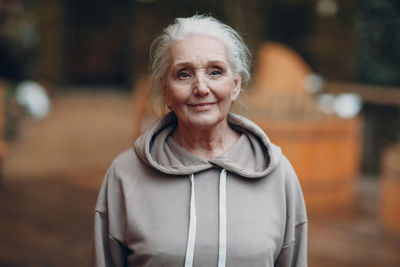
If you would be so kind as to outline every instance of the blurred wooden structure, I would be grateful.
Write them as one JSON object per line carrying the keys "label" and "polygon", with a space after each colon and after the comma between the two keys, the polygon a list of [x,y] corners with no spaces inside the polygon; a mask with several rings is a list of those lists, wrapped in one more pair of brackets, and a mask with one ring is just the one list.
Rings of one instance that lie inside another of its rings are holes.
{"label": "blurred wooden structure", "polygon": [[273,120],[264,119],[256,121],[267,133],[273,142],[281,146],[285,155],[291,162],[299,177],[308,207],[309,211],[331,211],[337,209],[350,209],[354,202],[355,192],[355,184],[359,169],[361,138],[360,127],[360,120],[349,120],[331,119],[320,121],[312,120],[308,121],[292,120]]}
{"label": "blurred wooden structure", "polygon": [[400,236],[400,164],[400,143],[397,143],[396,145],[387,150],[383,160],[383,170],[381,180],[381,192],[380,213],[381,219],[383,223],[389,230],[393,231]]}
{"label": "blurred wooden structure", "polygon": [[324,91],[328,93],[336,94],[341,93],[355,93],[361,96],[363,100],[363,102],[368,103],[383,105],[387,105],[400,106],[400,88],[398,87],[380,86],[355,83],[346,82],[330,81],[326,81],[324,87]]}
{"label": "blurred wooden structure", "polygon": [[311,94],[306,91],[306,76],[312,73],[310,68],[293,50],[280,44],[272,43],[267,43],[260,47],[254,83],[246,101],[251,108],[250,117],[265,131],[272,141],[282,147],[284,153],[293,165],[299,177],[307,204],[308,210],[317,212],[350,209],[354,202],[355,192],[355,183],[359,170],[361,142],[361,118],[344,119],[331,115],[327,115],[322,112]]}

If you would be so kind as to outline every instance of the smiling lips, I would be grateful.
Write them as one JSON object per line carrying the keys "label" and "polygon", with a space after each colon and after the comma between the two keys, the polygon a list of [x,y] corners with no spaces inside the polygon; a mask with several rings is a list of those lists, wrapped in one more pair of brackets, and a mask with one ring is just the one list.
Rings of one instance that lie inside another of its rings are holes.
{"label": "smiling lips", "polygon": [[212,102],[203,102],[205,103],[192,104],[188,104],[189,107],[194,110],[199,111],[204,111],[208,109],[213,105],[216,103]]}

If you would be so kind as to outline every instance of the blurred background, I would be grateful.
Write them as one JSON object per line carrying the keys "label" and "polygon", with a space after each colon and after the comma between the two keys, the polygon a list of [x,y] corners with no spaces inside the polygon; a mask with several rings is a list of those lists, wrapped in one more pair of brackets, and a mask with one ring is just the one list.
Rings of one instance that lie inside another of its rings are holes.
{"label": "blurred background", "polygon": [[279,144],[295,168],[303,188],[309,214],[309,266],[400,266],[400,0],[233,0],[229,1],[193,0],[180,1],[140,0],[0,0],[0,266],[87,266],[92,232],[92,216],[98,190],[107,167],[117,154],[133,145],[135,138],[155,117],[151,115],[148,92],[148,53],[150,43],[164,27],[178,17],[196,14],[210,14],[236,29],[245,40],[253,54],[253,80],[243,97],[247,105],[247,109],[239,111],[259,124],[275,143]]}

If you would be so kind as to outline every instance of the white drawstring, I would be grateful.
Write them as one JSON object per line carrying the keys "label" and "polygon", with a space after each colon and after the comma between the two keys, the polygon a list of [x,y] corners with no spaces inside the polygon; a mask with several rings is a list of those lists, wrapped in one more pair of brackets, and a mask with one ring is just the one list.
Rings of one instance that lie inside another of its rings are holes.
{"label": "white drawstring", "polygon": [[[218,267],[226,267],[226,254],[227,240],[226,236],[227,230],[227,222],[226,199],[226,170],[223,168],[220,174],[219,197],[219,237],[218,260]],[[189,230],[188,236],[186,253],[185,260],[185,267],[192,267],[193,265],[194,252],[196,233],[196,210],[195,197],[194,178],[194,174],[191,174],[190,177],[191,186],[190,207]]]}
{"label": "white drawstring", "polygon": [[191,174],[190,177],[191,187],[190,208],[189,230],[188,237],[185,262],[185,267],[189,267],[193,266],[194,250],[196,234],[196,209],[195,200],[194,179],[194,174]]}
{"label": "white drawstring", "polygon": [[226,238],[227,226],[227,222],[226,199],[226,170],[222,169],[220,176],[219,200],[219,246],[218,263],[218,267],[225,267],[226,265],[226,251],[227,243]]}

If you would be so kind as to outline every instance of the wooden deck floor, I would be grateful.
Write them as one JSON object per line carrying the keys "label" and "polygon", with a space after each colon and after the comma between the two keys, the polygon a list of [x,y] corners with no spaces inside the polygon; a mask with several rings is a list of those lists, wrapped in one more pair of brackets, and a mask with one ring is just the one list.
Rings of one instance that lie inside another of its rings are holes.
{"label": "wooden deck floor", "polygon": [[[91,239],[93,209],[99,185],[105,170],[116,154],[131,145],[131,96],[114,93],[69,93],[55,99],[53,113],[47,120],[35,125],[26,125],[17,142],[10,146],[4,164],[4,177],[0,189],[0,266],[34,266],[87,266]],[[358,184],[358,196],[356,205],[353,210],[345,214],[310,214],[309,239],[309,266],[315,267],[345,266],[400,266],[400,237],[391,234],[384,229],[377,218],[377,204],[379,200],[379,187],[376,179],[363,179]]]}

